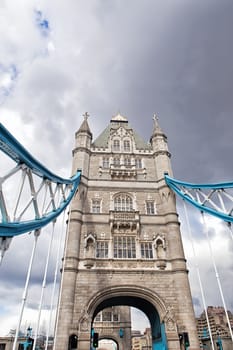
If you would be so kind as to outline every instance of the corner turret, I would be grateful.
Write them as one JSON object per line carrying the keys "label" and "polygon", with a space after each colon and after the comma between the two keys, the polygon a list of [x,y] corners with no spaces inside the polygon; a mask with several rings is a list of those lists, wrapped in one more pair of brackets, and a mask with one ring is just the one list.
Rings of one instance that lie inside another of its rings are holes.
{"label": "corner turret", "polygon": [[[84,119],[80,127],[76,133],[75,132],[76,143],[78,140],[78,146],[83,145],[81,146],[88,147],[89,149],[92,139],[92,134],[87,120],[89,116],[89,115],[86,111],[83,115]],[[76,144],[77,146],[77,143]]]}
{"label": "corner turret", "polygon": [[89,171],[89,164],[90,150],[92,139],[92,134],[87,120],[89,116],[89,115],[86,111],[83,116],[84,118],[83,122],[78,130],[75,134],[75,147],[73,150],[73,174],[78,170],[82,170],[82,176],[84,176],[88,177]]}
{"label": "corner turret", "polygon": [[154,152],[156,167],[158,176],[158,180],[160,180],[164,178],[164,174],[165,172],[172,176],[171,164],[170,159],[171,156],[169,150],[168,151],[167,139],[166,135],[163,132],[159,124],[158,119],[158,117],[155,113],[153,117],[154,123],[153,132],[151,137],[150,140],[151,145]]}

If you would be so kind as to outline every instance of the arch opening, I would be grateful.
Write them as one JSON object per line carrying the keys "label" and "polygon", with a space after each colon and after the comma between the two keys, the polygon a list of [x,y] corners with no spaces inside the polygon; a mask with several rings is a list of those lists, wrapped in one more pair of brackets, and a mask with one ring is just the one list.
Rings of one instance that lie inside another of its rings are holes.
{"label": "arch opening", "polygon": [[161,322],[159,314],[155,306],[149,301],[139,296],[132,295],[128,294],[129,295],[120,295],[110,296],[107,298],[101,300],[95,307],[93,311],[92,321],[92,325],[95,318],[99,312],[107,308],[117,306],[127,306],[136,308],[142,311],[147,317],[149,321],[151,328],[151,337],[152,341],[151,348],[154,350],[167,350],[167,342],[165,332],[165,327],[163,322]]}
{"label": "arch opening", "polygon": [[99,343],[99,345],[98,350],[119,350],[119,348],[118,344],[115,340],[110,337],[103,337],[105,338],[100,338]]}

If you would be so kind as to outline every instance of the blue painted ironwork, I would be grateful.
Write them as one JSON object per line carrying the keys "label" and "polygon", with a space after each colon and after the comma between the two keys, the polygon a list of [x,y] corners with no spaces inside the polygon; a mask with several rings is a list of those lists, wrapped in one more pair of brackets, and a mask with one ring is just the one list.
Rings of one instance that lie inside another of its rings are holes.
{"label": "blue painted ironwork", "polygon": [[[18,170],[26,172],[25,173],[28,177],[31,186],[33,189],[33,175],[40,177],[42,182],[34,197],[26,207],[23,212],[27,210],[28,206],[32,205],[35,215],[31,220],[21,220],[23,215],[21,212],[19,219],[15,218],[12,221],[9,217],[3,195],[2,188],[0,188],[0,212],[1,216],[0,231],[0,237],[11,237],[36,230],[37,230],[45,226],[50,222],[55,220],[68,205],[76,192],[81,179],[81,172],[79,171],[72,177],[69,179],[65,179],[55,175],[33,157],[9,132],[0,122],[0,150],[2,151],[15,162],[18,163],[11,173],[15,174]],[[36,202],[38,193],[43,187],[47,188],[50,193],[51,198],[47,209],[43,213],[39,213],[38,205]],[[58,194],[58,192],[61,192],[59,200],[59,203],[55,203],[55,198]],[[56,186],[55,190],[52,189],[52,185]],[[6,179],[10,176],[8,175]]]}
{"label": "blue painted ironwork", "polygon": [[165,173],[165,180],[167,185],[177,194],[183,199],[187,201],[196,207],[202,212],[206,212],[225,221],[230,223],[233,222],[233,182],[220,183],[216,184],[194,184],[185,182],[172,178]]}
{"label": "blue painted ironwork", "polygon": [[32,172],[39,176],[47,179],[53,182],[63,184],[72,184],[76,181],[80,174],[70,179],[64,179],[56,175],[51,172],[31,155],[14,137],[0,122],[0,149],[17,163],[22,163],[32,170]]}

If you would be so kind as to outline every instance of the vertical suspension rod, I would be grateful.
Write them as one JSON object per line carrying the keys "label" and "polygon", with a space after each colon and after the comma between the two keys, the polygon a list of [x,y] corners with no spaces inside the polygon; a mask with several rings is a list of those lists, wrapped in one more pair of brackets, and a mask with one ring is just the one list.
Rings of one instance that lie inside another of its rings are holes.
{"label": "vertical suspension rod", "polygon": [[201,278],[200,273],[198,261],[196,254],[192,232],[186,206],[185,200],[183,200],[184,207],[185,217],[187,223],[188,229],[189,238],[191,243],[193,254],[195,265],[195,267],[197,275],[201,293],[202,300],[208,328],[210,338],[211,342],[212,350],[215,350],[214,345],[213,338],[208,315],[206,302],[204,292]]}
{"label": "vertical suspension rod", "polygon": [[15,336],[12,350],[16,350],[19,333],[22,319],[23,314],[25,305],[27,298],[29,282],[31,274],[32,267],[35,255],[36,248],[38,240],[38,238],[40,234],[40,230],[36,230],[34,233],[34,242],[33,246],[30,260],[28,268],[26,280],[24,289],[22,297],[21,309],[20,310],[19,318],[18,322]]}
{"label": "vertical suspension rod", "polygon": [[216,277],[217,282],[218,284],[219,290],[223,305],[227,321],[231,337],[233,343],[233,335],[229,318],[227,311],[227,310],[223,293],[219,276],[213,253],[210,241],[209,236],[208,230],[204,214],[205,213],[201,212],[203,221],[204,229],[207,239],[213,265]]}
{"label": "vertical suspension rod", "polygon": [[64,249],[64,255],[62,267],[62,271],[61,278],[59,295],[57,305],[57,311],[55,323],[54,341],[54,345],[53,350],[56,350],[56,346],[57,330],[59,314],[61,300],[62,288],[63,284],[64,274],[66,259],[66,254],[68,242],[68,235],[70,223],[71,217],[71,207],[70,205],[70,209],[68,212],[68,222],[66,230],[66,235]]}
{"label": "vertical suspension rod", "polygon": [[46,339],[45,350],[47,350],[48,346],[49,336],[51,330],[52,316],[54,301],[56,285],[58,272],[59,262],[59,260],[61,253],[62,240],[64,231],[65,217],[66,211],[63,211],[62,227],[60,233],[59,242],[59,246],[57,252],[56,260],[56,264],[54,274],[53,288],[52,291],[50,306],[49,320],[47,330]]}
{"label": "vertical suspension rod", "polygon": [[49,244],[46,261],[45,267],[43,280],[41,292],[40,301],[38,309],[38,316],[35,334],[34,337],[34,341],[32,350],[35,350],[36,346],[36,342],[37,340],[40,322],[41,313],[43,301],[45,287],[46,287],[47,274],[50,256],[51,254],[51,249],[54,235],[55,221],[53,223],[52,233],[50,239]]}

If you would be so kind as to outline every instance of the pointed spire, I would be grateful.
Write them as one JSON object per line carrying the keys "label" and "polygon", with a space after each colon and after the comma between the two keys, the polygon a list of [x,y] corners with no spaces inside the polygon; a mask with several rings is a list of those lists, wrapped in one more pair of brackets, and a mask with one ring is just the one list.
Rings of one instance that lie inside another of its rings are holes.
{"label": "pointed spire", "polygon": [[92,138],[92,133],[91,133],[89,125],[87,120],[89,116],[88,112],[85,112],[83,115],[84,119],[80,127],[77,132],[77,133],[84,132],[88,133]]}
{"label": "pointed spire", "polygon": [[158,121],[159,119],[158,114],[155,113],[153,117],[154,123],[153,131],[153,135],[154,135],[158,133],[162,133],[162,131],[159,125]]}
{"label": "pointed spire", "polygon": [[158,114],[155,113],[153,116],[154,123],[153,130],[150,140],[151,143],[153,140],[154,139],[158,136],[160,137],[161,136],[165,138],[166,140],[166,136],[162,130],[160,126],[158,121],[159,119]]}

